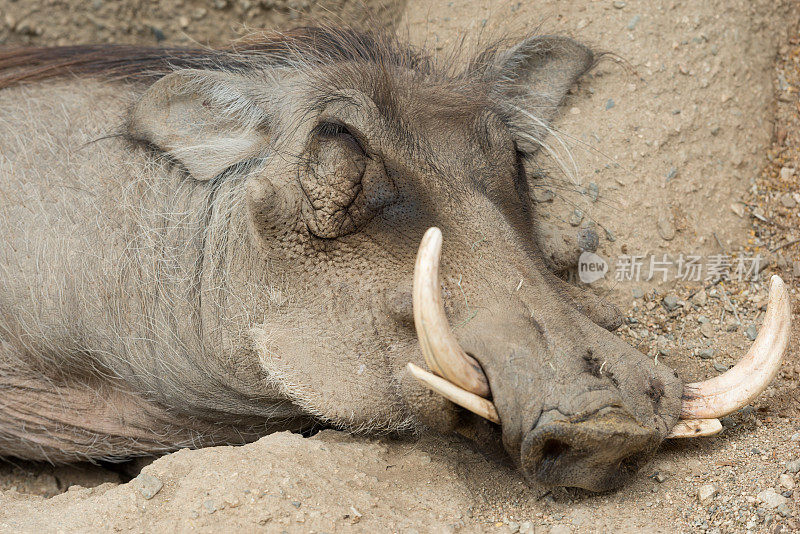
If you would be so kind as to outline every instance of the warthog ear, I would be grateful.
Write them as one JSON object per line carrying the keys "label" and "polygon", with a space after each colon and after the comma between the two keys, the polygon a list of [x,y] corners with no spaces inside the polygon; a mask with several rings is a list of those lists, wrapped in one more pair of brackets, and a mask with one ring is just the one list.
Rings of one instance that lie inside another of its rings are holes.
{"label": "warthog ear", "polygon": [[153,84],[133,107],[128,124],[128,134],[134,139],[146,142],[162,150],[179,162],[198,180],[209,180],[239,162],[258,155],[266,148],[267,139],[264,127],[267,121],[266,112],[256,104],[254,86],[246,77],[224,72],[186,69],[169,74]]}
{"label": "warthog ear", "polygon": [[548,128],[547,124],[554,116],[558,106],[574,82],[594,64],[594,55],[589,48],[567,37],[555,36],[538,36],[529,38],[506,50],[490,52],[477,60],[477,67],[483,70],[483,76],[495,85],[501,100],[506,102],[520,129],[532,135],[534,141],[546,135]]}

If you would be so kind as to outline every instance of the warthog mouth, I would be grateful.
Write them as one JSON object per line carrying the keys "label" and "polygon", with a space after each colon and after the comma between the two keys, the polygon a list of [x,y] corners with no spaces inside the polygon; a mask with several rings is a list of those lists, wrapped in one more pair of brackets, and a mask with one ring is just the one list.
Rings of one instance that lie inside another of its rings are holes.
{"label": "warthog mouth", "polygon": [[[498,425],[502,425],[501,418],[493,402],[489,382],[480,364],[463,350],[452,332],[445,313],[440,289],[439,266],[442,243],[442,232],[434,226],[426,232],[421,242],[415,264],[413,287],[413,308],[415,325],[423,356],[431,373],[409,362],[407,370],[427,388],[460,406]],[[791,323],[791,312],[788,292],[781,278],[776,275],[771,278],[767,312],[760,332],[746,355],[727,372],[709,380],[684,385],[680,418],[665,438],[683,438],[713,435],[721,431],[722,427],[718,418],[729,414],[750,403],[766,389],[779,370],[789,339]],[[579,448],[572,444],[580,431],[574,424],[570,438],[564,437],[563,423],[553,423],[546,428],[537,430],[528,436],[523,447],[523,461],[539,474],[537,478],[551,484],[560,484],[554,466],[564,467],[571,462],[581,462],[588,457],[585,439]],[[654,432],[643,428],[624,433],[612,432],[606,439],[638,439],[645,444],[630,450],[654,449],[661,440]],[[623,427],[636,426],[632,418],[616,413],[603,416],[618,421],[625,419]],[[622,468],[632,460],[628,457],[611,459]],[[592,429],[596,440],[598,426],[603,427],[602,421],[594,420]],[[599,461],[595,454],[590,460]]]}

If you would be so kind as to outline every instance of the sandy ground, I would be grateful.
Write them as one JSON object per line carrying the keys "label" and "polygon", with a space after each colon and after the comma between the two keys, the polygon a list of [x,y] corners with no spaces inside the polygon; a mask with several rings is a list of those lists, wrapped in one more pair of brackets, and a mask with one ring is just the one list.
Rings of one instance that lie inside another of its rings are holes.
{"label": "sandy ground", "polygon": [[[773,385],[755,404],[723,420],[726,430],[717,438],[667,443],[634,481],[620,491],[599,495],[563,489],[552,491],[530,486],[501,459],[484,457],[459,437],[426,436],[410,439],[356,437],[328,430],[308,439],[281,432],[244,447],[180,451],[157,460],[126,484],[135,467],[67,467],[8,463],[0,467],[0,530],[33,532],[84,531],[280,531],[629,532],[786,532],[800,529],[800,477],[800,366],[797,291],[800,278],[799,207],[800,140],[798,6],[795,2],[742,1],[676,2],[647,1],[431,2],[412,0],[361,10],[354,2],[214,1],[0,1],[0,42],[48,44],[97,41],[155,43],[220,42],[240,34],[243,27],[283,27],[333,12],[353,21],[374,17],[445,55],[452,47],[533,30],[569,34],[611,53],[572,93],[557,124],[559,137],[575,158],[574,167],[556,138],[551,144],[571,171],[558,173],[536,190],[542,216],[565,227],[596,225],[605,237],[599,252],[612,263],[622,255],[762,254],[770,261],[759,282],[616,281],[612,276],[591,285],[623,306],[629,318],[619,332],[629,343],[674,368],[687,380],[711,376],[732,365],[749,344],[748,329],[761,321],[768,273],[779,272],[790,286],[795,304],[795,334],[783,370]],[[697,492],[710,485],[709,498],[700,499]]]}

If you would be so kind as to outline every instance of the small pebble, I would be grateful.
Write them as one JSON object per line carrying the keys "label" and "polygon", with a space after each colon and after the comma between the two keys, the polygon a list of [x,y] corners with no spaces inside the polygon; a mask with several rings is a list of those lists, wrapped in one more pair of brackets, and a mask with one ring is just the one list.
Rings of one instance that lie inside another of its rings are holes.
{"label": "small pebble", "polygon": [[721,418],[721,423],[724,428],[728,429],[732,428],[736,426],[736,422],[733,418],[729,416],[726,416]]}
{"label": "small pebble", "polygon": [[534,187],[533,192],[534,200],[539,203],[544,202],[548,202],[552,201],[555,197],[555,193],[550,189],[543,188],[539,187]]}
{"label": "small pebble", "polygon": [[613,3],[613,7],[617,9],[622,9],[626,7],[627,3],[623,1],[614,1]]}
{"label": "small pebble", "polygon": [[707,485],[703,485],[698,489],[697,496],[699,502],[704,505],[710,503],[718,493],[718,491],[716,487],[710,484],[705,484]]}
{"label": "small pebble", "polygon": [[611,98],[609,98],[606,103],[605,106],[605,110],[609,110],[615,106],[615,101]]}
{"label": "small pebble", "polygon": [[716,371],[722,373],[728,370],[728,366],[718,363],[714,363],[713,366]]}
{"label": "small pebble", "polygon": [[627,29],[632,31],[633,30],[634,30],[636,26],[641,19],[641,16],[637,14],[628,22]]}
{"label": "small pebble", "polygon": [[678,306],[678,298],[673,294],[668,294],[663,298],[662,303],[667,311],[671,311],[675,310]]}
{"label": "small pebble", "polygon": [[710,322],[706,322],[701,325],[700,330],[701,334],[706,338],[710,339],[714,337],[714,327]]}
{"label": "small pebble", "polygon": [[632,294],[633,298],[638,299],[643,298],[644,294],[643,290],[640,288],[633,288],[632,290]]}
{"label": "small pebble", "polygon": [[159,42],[163,41],[167,38],[166,37],[164,33],[160,28],[153,26],[151,26],[150,29],[152,34],[158,43]]}
{"label": "small pebble", "polygon": [[757,501],[761,503],[764,508],[769,509],[775,509],[780,505],[786,503],[787,499],[778,493],[773,488],[769,488],[762,491],[756,495]]}
{"label": "small pebble", "polygon": [[135,479],[140,493],[145,499],[150,500],[163,488],[163,482],[151,475],[146,473],[140,473]]}
{"label": "small pebble", "polygon": [[789,209],[797,207],[797,203],[793,197],[790,193],[784,193],[780,198],[781,204],[785,207]]}
{"label": "small pebble", "polygon": [[213,514],[217,509],[215,504],[213,500],[209,499],[203,502],[203,507],[206,511],[209,514]]}
{"label": "small pebble", "polygon": [[787,181],[791,180],[795,172],[795,169],[788,167],[782,167],[780,171],[780,176],[781,180],[786,181]]}
{"label": "small pebble", "polygon": [[657,223],[657,228],[659,236],[666,241],[671,241],[675,236],[676,231],[671,212],[665,211],[659,215]]}
{"label": "small pebble", "polygon": [[791,461],[786,464],[786,471],[789,473],[795,474],[799,472],[800,470],[800,459],[796,459],[792,461]]}
{"label": "small pebble", "polygon": [[707,303],[707,299],[708,297],[705,289],[702,289],[692,297],[692,302],[699,306],[705,306]]}
{"label": "small pebble", "polygon": [[730,205],[730,206],[732,210],[738,217],[743,218],[745,214],[745,206],[744,204],[739,202],[735,202]]}
{"label": "small pebble", "polygon": [[745,330],[745,335],[748,339],[752,341],[756,339],[758,332],[756,326],[751,324]]}
{"label": "small pebble", "polygon": [[779,484],[787,490],[791,490],[795,488],[795,483],[793,477],[786,473],[784,473],[779,476]]}
{"label": "small pebble", "polygon": [[702,359],[712,359],[714,355],[714,349],[709,348],[705,348],[698,352],[698,356]]}
{"label": "small pebble", "polygon": [[678,171],[677,167],[673,167],[666,173],[665,177],[667,181],[669,181],[676,177]]}
{"label": "small pebble", "polygon": [[576,209],[575,209],[571,215],[569,220],[569,224],[572,226],[579,226],[583,218],[583,214],[582,210]]}
{"label": "small pebble", "polygon": [[589,197],[592,202],[596,202],[598,198],[599,194],[599,188],[598,184],[594,182],[590,182],[587,189]]}

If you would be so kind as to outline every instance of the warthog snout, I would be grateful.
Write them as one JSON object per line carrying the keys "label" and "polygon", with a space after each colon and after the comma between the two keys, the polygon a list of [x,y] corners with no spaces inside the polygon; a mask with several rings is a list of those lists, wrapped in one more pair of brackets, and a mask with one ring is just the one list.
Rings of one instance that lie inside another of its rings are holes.
{"label": "warthog snout", "polygon": [[563,419],[539,425],[525,436],[521,452],[521,466],[528,477],[543,484],[579,487],[597,491],[618,486],[631,474],[636,472],[639,466],[658,445],[661,438],[656,430],[644,426],[623,409],[608,407],[590,415]]}
{"label": "warthog snout", "polygon": [[[432,227],[422,239],[415,267],[413,301],[415,324],[424,358],[433,375],[409,363],[411,373],[432,390],[460,406],[494,423],[506,451],[530,480],[550,486],[571,486],[600,491],[617,488],[644,463],[665,437],[686,437],[719,431],[718,417],[742,406],[766,387],[780,364],[787,337],[788,314],[786,288],[777,276],[772,281],[770,307],[760,337],[739,364],[727,373],[709,381],[684,386],[674,371],[642,354],[590,320],[567,301],[556,299],[556,291],[547,277],[529,279],[530,288],[516,287],[512,292],[489,288],[492,297],[485,299],[466,327],[452,331],[445,312],[439,275],[442,233]],[[496,272],[504,267],[493,263]]]}

